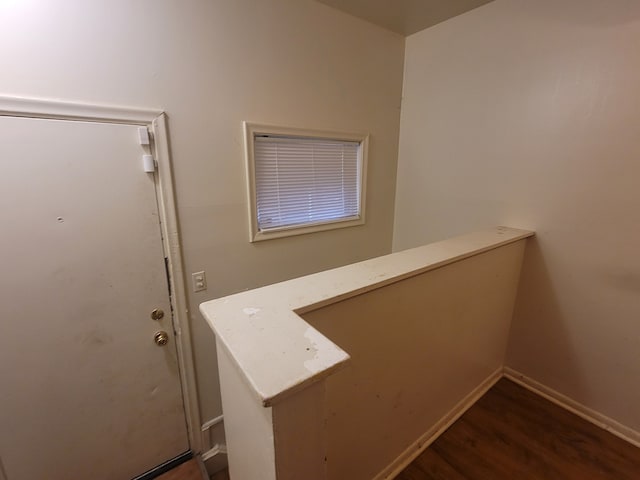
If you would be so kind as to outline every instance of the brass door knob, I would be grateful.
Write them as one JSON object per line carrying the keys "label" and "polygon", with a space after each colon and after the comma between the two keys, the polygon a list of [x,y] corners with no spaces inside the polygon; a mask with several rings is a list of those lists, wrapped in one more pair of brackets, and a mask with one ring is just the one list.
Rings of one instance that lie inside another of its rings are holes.
{"label": "brass door knob", "polygon": [[167,332],[163,331],[159,331],[154,334],[154,342],[159,346],[163,346],[167,344],[169,339]]}

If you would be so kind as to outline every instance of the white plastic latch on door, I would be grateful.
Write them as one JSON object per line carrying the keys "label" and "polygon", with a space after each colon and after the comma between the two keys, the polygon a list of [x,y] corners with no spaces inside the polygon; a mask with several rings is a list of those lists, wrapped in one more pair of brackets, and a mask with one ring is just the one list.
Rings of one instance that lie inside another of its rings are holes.
{"label": "white plastic latch on door", "polygon": [[148,129],[145,127],[139,127],[138,130],[139,144],[143,146],[147,146],[150,145],[150,139]]}
{"label": "white plastic latch on door", "polygon": [[145,155],[142,155],[143,165],[144,172],[151,173],[155,172],[155,161],[152,155],[147,154],[143,154]]}

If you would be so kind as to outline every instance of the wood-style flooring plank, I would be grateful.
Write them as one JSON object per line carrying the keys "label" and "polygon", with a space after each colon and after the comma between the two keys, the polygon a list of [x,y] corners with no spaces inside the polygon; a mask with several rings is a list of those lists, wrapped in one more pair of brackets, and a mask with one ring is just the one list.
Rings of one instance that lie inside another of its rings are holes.
{"label": "wood-style flooring plank", "polygon": [[572,455],[576,452],[571,446],[564,448],[562,439],[553,432],[535,423],[532,425],[522,421],[520,416],[516,415],[509,411],[505,411],[493,404],[490,409],[481,404],[477,404],[468,413],[465,421],[477,427],[484,426],[485,434],[489,441],[498,440],[497,448],[502,449],[503,454],[512,456],[519,464],[536,478],[566,478],[570,475],[581,474],[581,478],[587,478],[591,473],[590,467],[585,467],[579,462],[573,462]]}
{"label": "wood-style flooring plank", "polygon": [[403,480],[585,480],[640,480],[640,449],[622,440],[507,379],[502,379],[426,450],[404,471],[396,478]]}
{"label": "wood-style flooring plank", "polygon": [[467,478],[465,477],[443,458],[434,451],[436,450],[427,449],[414,463],[420,470],[426,474],[429,480],[467,480]]}
{"label": "wood-style flooring plank", "polygon": [[203,480],[203,476],[200,467],[195,459],[192,459],[181,464],[156,478],[156,480]]}
{"label": "wood-style flooring plank", "polygon": [[426,479],[431,480],[432,478],[427,475],[427,473],[422,470],[417,466],[413,463],[406,468],[397,476],[396,475],[395,480],[424,480]]}

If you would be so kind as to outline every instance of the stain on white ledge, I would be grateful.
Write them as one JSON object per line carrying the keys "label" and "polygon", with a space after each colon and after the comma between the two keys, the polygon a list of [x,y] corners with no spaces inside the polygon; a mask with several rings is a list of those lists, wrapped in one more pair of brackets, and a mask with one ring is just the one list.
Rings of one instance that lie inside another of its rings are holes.
{"label": "stain on white ledge", "polygon": [[[312,359],[304,361],[305,368],[314,374],[323,371],[332,366],[348,359],[349,357],[344,351],[336,347],[336,345],[313,327],[309,327],[306,331],[304,335],[311,343],[315,355]],[[317,352],[323,352],[322,356]]]}

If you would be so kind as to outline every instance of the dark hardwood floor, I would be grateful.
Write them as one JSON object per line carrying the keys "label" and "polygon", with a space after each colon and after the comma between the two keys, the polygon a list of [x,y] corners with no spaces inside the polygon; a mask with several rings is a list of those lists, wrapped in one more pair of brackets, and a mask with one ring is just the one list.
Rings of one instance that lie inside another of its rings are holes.
{"label": "dark hardwood floor", "polygon": [[640,449],[624,441],[506,379],[502,379],[398,476],[396,480],[601,480],[640,480]]}
{"label": "dark hardwood floor", "polygon": [[203,480],[206,478],[203,474],[202,470],[196,459],[191,459],[156,478],[156,480]]}

